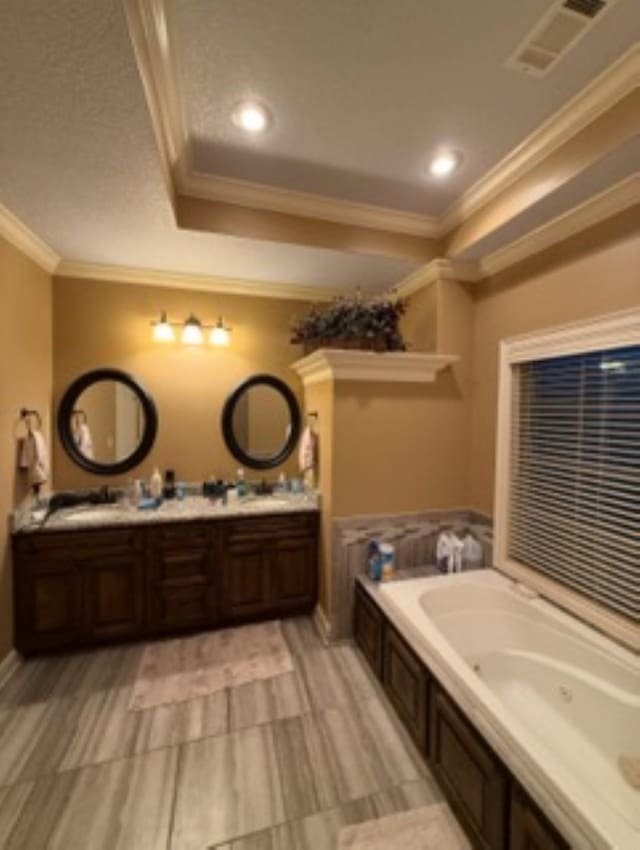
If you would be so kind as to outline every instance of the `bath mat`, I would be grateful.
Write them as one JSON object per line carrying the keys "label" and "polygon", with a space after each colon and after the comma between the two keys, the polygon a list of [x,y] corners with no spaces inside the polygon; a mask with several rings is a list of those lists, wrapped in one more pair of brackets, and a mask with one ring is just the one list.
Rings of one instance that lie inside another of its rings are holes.
{"label": "bath mat", "polygon": [[414,810],[394,814],[360,824],[344,827],[340,830],[338,850],[471,850],[471,846],[458,825],[453,815],[445,804],[435,804]]}
{"label": "bath mat", "polygon": [[129,705],[129,711],[138,711],[164,704],[181,702],[205,696],[219,690],[256,680],[270,678],[293,671],[293,663],[278,621],[273,621],[201,634],[193,637],[159,642],[149,645],[143,654]]}
{"label": "bath mat", "polygon": [[620,756],[618,761],[619,767],[626,781],[635,789],[640,790],[640,756],[628,756]]}

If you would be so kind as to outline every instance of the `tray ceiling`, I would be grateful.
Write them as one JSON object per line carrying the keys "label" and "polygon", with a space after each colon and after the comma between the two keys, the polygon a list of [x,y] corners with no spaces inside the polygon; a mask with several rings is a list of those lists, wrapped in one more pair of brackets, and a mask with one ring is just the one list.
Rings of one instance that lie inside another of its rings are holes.
{"label": "tray ceiling", "polygon": [[[463,0],[322,0],[171,0],[169,22],[176,55],[176,82],[193,164],[201,172],[404,211],[425,217],[439,215],[545,119],[639,38],[638,0],[619,0],[610,12],[545,79],[532,79],[503,68],[506,58],[550,0],[491,0],[480,5]],[[59,0],[54,4],[23,0],[0,4],[0,201],[65,260],[245,280],[259,291],[263,281],[311,287],[321,293],[358,286],[381,291],[409,274],[421,264],[412,259],[228,235],[180,228],[121,0]],[[528,211],[483,250],[525,231],[540,215],[570,208],[629,166],[637,151],[623,146],[596,171],[588,167],[528,220]],[[247,96],[259,97],[271,107],[276,123],[267,135],[247,142],[228,119],[234,103]],[[424,176],[429,157],[443,143],[462,150],[465,165],[451,181],[436,184]]]}

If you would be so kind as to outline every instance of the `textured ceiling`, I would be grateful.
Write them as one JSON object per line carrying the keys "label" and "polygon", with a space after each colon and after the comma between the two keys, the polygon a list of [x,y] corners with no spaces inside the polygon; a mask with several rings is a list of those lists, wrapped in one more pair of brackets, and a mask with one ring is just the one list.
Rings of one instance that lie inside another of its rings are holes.
{"label": "textured ceiling", "polygon": [[[551,7],[550,0],[271,0],[178,0],[170,6],[189,133],[198,170],[429,214],[436,215],[640,37],[639,0],[620,0],[544,79],[506,70],[503,63],[535,22]],[[262,99],[275,113],[275,125],[265,136],[248,140],[228,119],[235,103],[245,98]],[[452,180],[440,182],[424,176],[432,153],[441,145],[451,145],[465,153],[464,167]]]}
{"label": "textured ceiling", "polygon": [[[536,80],[505,71],[503,61],[550,0],[428,0],[168,0],[177,33],[184,96],[199,163],[228,175],[425,212],[440,210],[639,36],[638,0],[622,0],[547,79]],[[210,275],[334,287],[384,289],[413,270],[416,264],[392,259],[178,230],[169,200],[147,106],[132,49],[121,0],[1,0],[0,13],[0,200],[65,259]],[[229,109],[240,97],[263,97],[277,114],[274,131],[250,144],[239,138],[229,120]],[[422,177],[429,152],[440,143],[454,144],[466,153],[465,167],[451,183],[434,185]],[[567,206],[581,191],[577,180],[561,198]]]}
{"label": "textured ceiling", "polygon": [[381,290],[415,268],[415,264],[389,259],[177,230],[166,189],[147,107],[134,58],[120,0],[56,0],[55,4],[32,0],[11,0],[0,4],[0,200],[64,258],[91,262],[333,287],[367,287]]}

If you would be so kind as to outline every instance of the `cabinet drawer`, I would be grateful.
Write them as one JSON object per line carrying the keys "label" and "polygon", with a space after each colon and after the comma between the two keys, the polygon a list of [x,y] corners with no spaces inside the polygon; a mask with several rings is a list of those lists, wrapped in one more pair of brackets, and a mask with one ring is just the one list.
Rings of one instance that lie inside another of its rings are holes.
{"label": "cabinet drawer", "polygon": [[39,555],[50,554],[55,557],[72,556],[80,552],[84,553],[89,550],[134,551],[140,551],[144,544],[144,533],[139,529],[126,528],[89,531],[51,532],[41,532],[14,538],[15,551],[20,555]]}
{"label": "cabinet drawer", "polygon": [[511,790],[510,822],[509,831],[509,850],[570,850],[569,844],[564,840],[542,814],[528,796],[514,781]]}
{"label": "cabinet drawer", "polygon": [[190,580],[195,577],[207,580],[212,577],[211,556],[207,550],[185,549],[184,550],[166,551],[161,550],[154,553],[151,569],[151,577],[153,582],[170,583],[177,583]]}
{"label": "cabinet drawer", "polygon": [[259,540],[272,539],[276,537],[284,537],[315,534],[317,525],[317,515],[310,513],[282,515],[282,514],[228,520],[225,524],[226,541],[230,543],[246,540]]}
{"label": "cabinet drawer", "polygon": [[192,582],[179,585],[159,585],[149,589],[149,622],[152,631],[174,631],[216,625],[216,602],[213,589],[202,581],[193,580]]}
{"label": "cabinet drawer", "polygon": [[365,590],[357,583],[355,596],[354,619],[354,638],[357,644],[367,659],[373,671],[378,678],[382,679],[383,649],[383,637],[384,623],[382,614],[375,605],[368,597]]}
{"label": "cabinet drawer", "polygon": [[454,810],[476,845],[484,850],[504,850],[506,834],[507,778],[501,763],[447,696],[438,686],[433,686],[431,698],[430,729],[430,754],[434,771]]}
{"label": "cabinet drawer", "polygon": [[425,751],[427,747],[428,707],[428,697],[429,677],[423,665],[392,626],[387,625],[384,634],[383,669],[383,685],[388,696],[405,725],[421,750]]}
{"label": "cabinet drawer", "polygon": [[155,548],[165,549],[207,548],[212,542],[214,538],[214,529],[213,524],[187,523],[176,523],[159,526],[151,530],[151,543]]}

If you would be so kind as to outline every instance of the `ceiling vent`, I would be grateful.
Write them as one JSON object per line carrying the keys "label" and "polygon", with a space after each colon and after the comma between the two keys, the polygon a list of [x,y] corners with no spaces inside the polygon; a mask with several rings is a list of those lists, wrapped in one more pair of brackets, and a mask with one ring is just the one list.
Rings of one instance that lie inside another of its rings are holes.
{"label": "ceiling vent", "polygon": [[555,65],[604,15],[618,0],[558,0],[534,26],[505,63],[506,68],[540,77],[546,75]]}

